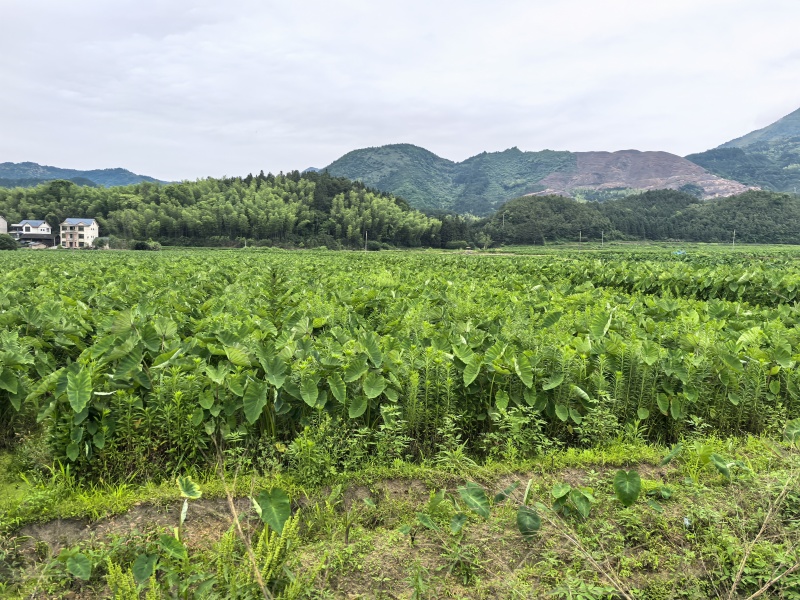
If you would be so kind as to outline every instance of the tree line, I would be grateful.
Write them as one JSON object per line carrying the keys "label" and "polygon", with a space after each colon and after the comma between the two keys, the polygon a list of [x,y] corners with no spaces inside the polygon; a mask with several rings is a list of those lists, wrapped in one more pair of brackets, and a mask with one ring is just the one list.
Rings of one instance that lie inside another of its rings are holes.
{"label": "tree line", "polygon": [[128,186],[105,188],[82,187],[62,179],[32,188],[0,189],[0,212],[10,222],[28,218],[44,219],[55,227],[68,216],[96,218],[104,236],[142,240],[149,239],[171,245],[226,245],[252,242],[263,245],[327,245],[335,247],[363,246],[365,239],[374,243],[410,247],[438,245],[441,221],[414,210],[401,198],[367,188],[359,183],[325,174],[295,172],[287,174],[210,179],[164,185],[146,182]]}
{"label": "tree line", "polygon": [[224,178],[162,185],[149,182],[110,188],[80,186],[62,179],[31,188],[0,189],[0,213],[11,223],[26,219],[45,219],[55,228],[68,216],[97,218],[103,235],[123,246],[134,247],[125,240],[149,240],[165,245],[227,246],[249,244],[300,247],[360,248],[409,247],[466,248],[507,244],[536,245],[560,241],[637,240],[678,240],[708,242],[731,242],[735,229],[737,242],[800,244],[800,199],[795,195],[754,190],[733,197],[702,201],[685,191],[657,190],[599,201],[582,202],[562,196],[526,196],[506,202],[492,216],[481,219],[452,213],[415,211],[402,198],[366,187],[362,183],[320,172],[294,173]]}
{"label": "tree line", "polygon": [[557,241],[642,240],[666,241],[671,240],[706,242],[732,242],[734,230],[738,241],[745,243],[777,243],[800,244],[800,197],[788,194],[762,191],[749,191],[733,197],[702,200],[688,193],[672,190],[655,190],[601,202],[582,202],[559,196],[531,196],[511,200],[478,226],[496,243],[531,245]]}

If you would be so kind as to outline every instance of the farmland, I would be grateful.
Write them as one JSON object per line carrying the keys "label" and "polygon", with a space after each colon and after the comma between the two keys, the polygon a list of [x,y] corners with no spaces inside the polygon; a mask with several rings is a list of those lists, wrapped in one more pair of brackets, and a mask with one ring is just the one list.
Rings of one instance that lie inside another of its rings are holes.
{"label": "farmland", "polygon": [[[144,255],[127,252],[16,252],[0,255],[0,439],[10,471],[24,475],[22,492],[0,496],[0,529],[10,537],[0,553],[0,579],[8,593],[32,593],[15,574],[26,564],[53,593],[145,593],[190,597],[240,588],[244,597],[347,594],[348,573],[370,571],[363,557],[391,541],[408,549],[396,582],[361,583],[371,596],[416,597],[544,594],[568,585],[593,587],[585,597],[657,597],[642,572],[660,582],[665,553],[731,552],[700,561],[709,572],[689,573],[698,598],[738,588],[753,593],[798,559],[797,431],[800,412],[799,253],[791,248],[611,247],[601,250],[546,250],[530,256],[424,252],[171,251]],[[84,540],[33,566],[25,562],[22,529],[38,520],[68,516],[98,518],[126,511],[136,502],[185,497],[192,507],[200,490],[235,503],[254,495],[265,526],[252,534],[251,559],[243,559],[251,536],[233,526],[210,550],[185,547],[183,516],[171,542],[153,533],[102,552]],[[636,529],[675,528],[652,520],[683,517],[689,506],[701,507],[705,533],[684,527],[639,566],[595,559],[606,543],[620,553],[644,542],[626,538]],[[540,545],[547,529],[572,537],[574,556]],[[800,595],[800,581],[792,570],[768,586],[788,598]],[[423,487],[415,498],[394,499],[386,481]],[[269,521],[281,494],[291,497],[294,516]],[[489,564],[514,562],[516,569],[499,575]],[[445,569],[424,562],[433,547]],[[273,560],[253,576],[250,561]],[[601,519],[620,528],[600,535]],[[757,548],[764,572],[749,564]],[[762,521],[774,537],[763,545]],[[618,466],[636,493],[628,496]],[[501,538],[515,539],[511,549],[496,545]],[[495,540],[485,548],[475,538]]]}

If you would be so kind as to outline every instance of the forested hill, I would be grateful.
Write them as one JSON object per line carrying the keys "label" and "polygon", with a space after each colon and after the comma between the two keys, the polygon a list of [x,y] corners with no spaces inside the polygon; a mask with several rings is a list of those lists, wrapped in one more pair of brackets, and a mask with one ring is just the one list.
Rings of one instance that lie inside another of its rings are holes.
{"label": "forested hill", "polygon": [[517,244],[540,244],[558,241],[598,241],[604,239],[655,240],[671,240],[730,243],[736,230],[736,241],[744,243],[777,243],[800,244],[800,196],[762,191],[751,191],[731,197],[700,201],[692,195],[672,190],[656,190],[599,203],[595,202],[584,203],[560,196],[522,197],[505,203],[483,226],[483,234],[496,243]]}
{"label": "forested hill", "polygon": [[556,151],[524,152],[516,148],[494,153],[485,152],[458,163],[444,159],[422,148],[407,143],[352,151],[326,167],[331,174],[361,181],[370,186],[400,195],[416,208],[442,210],[479,215],[490,214],[505,201],[528,194],[559,194],[589,198],[628,194],[633,190],[670,189],[689,189],[703,198],[731,195],[745,191],[747,186],[715,176],[683,158],[664,152],[641,152],[633,150],[614,152],[586,152],[576,153]]}
{"label": "forested hill", "polygon": [[160,182],[154,178],[133,173],[125,169],[120,168],[85,170],[67,169],[43,165],[32,162],[25,162],[19,163],[5,162],[0,164],[0,187],[29,187],[50,181],[62,179],[85,185],[113,186],[128,185],[143,182]]}
{"label": "forested hill", "polygon": [[687,159],[715,174],[769,190],[796,192],[800,187],[800,108],[768,126],[725,143],[716,148],[700,153],[688,155]]}
{"label": "forested hill", "polygon": [[145,183],[122,187],[102,188],[82,187],[66,181],[55,181],[32,188],[0,189],[0,214],[11,222],[26,218],[45,219],[54,226],[67,217],[89,217],[98,219],[102,235],[141,240],[150,239],[170,244],[199,245],[227,245],[232,241],[248,239],[261,244],[363,247],[366,235],[370,243],[404,246],[437,245],[441,222],[410,208],[405,201],[388,194],[368,189],[360,183],[313,172],[302,174],[295,172],[285,175],[261,175],[242,178],[209,179],[165,185]]}

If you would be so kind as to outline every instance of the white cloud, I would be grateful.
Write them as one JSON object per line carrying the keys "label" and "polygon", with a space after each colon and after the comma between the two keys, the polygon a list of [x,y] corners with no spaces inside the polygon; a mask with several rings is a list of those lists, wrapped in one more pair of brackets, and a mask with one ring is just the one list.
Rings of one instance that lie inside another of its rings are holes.
{"label": "white cloud", "polygon": [[705,0],[644,3],[631,0],[495,1],[321,2],[156,2],[152,0],[114,2],[36,0],[5,9],[0,28],[2,63],[0,162],[29,160],[77,169],[117,166],[167,179],[323,166],[353,148],[399,142],[416,143],[452,160],[515,146],[528,150],[660,149],[682,154],[707,149],[775,120],[800,105],[796,81],[800,58],[795,47],[793,25],[800,16],[800,5],[787,1]]}

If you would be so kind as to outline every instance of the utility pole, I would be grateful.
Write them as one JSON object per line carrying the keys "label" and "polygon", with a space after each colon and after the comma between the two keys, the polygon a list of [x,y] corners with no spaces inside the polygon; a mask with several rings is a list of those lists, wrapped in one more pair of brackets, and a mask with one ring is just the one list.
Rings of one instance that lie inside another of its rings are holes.
{"label": "utility pole", "polygon": [[733,233],[732,246],[736,247],[735,246],[735,241],[736,231],[734,228]]}
{"label": "utility pole", "polygon": [[367,252],[367,245],[368,235],[368,231],[365,231],[365,242],[364,251]]}
{"label": "utility pole", "polygon": [[579,244],[582,243],[582,230],[579,230]]}
{"label": "utility pole", "polygon": [[604,231],[601,231],[601,247],[605,246],[604,245]]}

